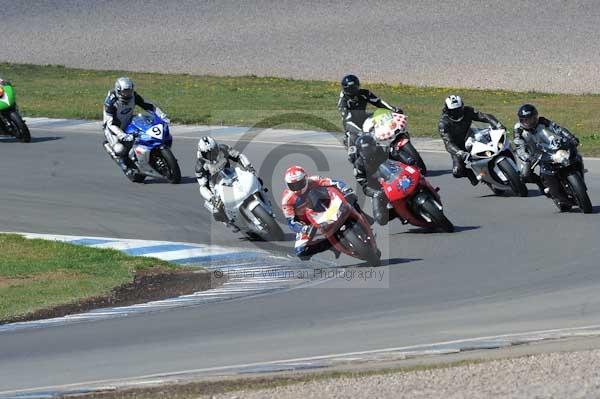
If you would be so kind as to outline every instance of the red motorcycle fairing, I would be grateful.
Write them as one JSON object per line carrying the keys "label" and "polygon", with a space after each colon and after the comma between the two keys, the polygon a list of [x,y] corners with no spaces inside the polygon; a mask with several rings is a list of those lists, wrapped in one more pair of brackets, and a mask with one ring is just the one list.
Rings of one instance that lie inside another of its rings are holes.
{"label": "red motorcycle fairing", "polygon": [[[314,190],[328,196],[328,199],[321,198],[320,202],[323,208],[317,210],[310,206],[306,209],[306,217],[314,229],[314,233],[311,237],[311,242],[317,233],[321,234],[339,251],[353,257],[363,260],[368,260],[368,259],[344,245],[337,239],[337,233],[347,228],[352,228],[353,223],[359,223],[362,228],[367,234],[373,253],[377,252],[377,247],[373,232],[368,222],[363,214],[358,212],[346,199],[342,193],[335,187],[317,187]],[[310,198],[312,193],[308,193]]]}
{"label": "red motorcycle fairing", "polygon": [[438,193],[439,189],[433,187],[421,173],[417,167],[401,163],[396,161],[388,160],[386,163],[391,170],[391,174],[387,174],[387,179],[383,177],[379,177],[379,181],[389,201],[398,215],[413,225],[421,227],[437,227],[432,223],[422,218],[420,214],[415,213],[416,208],[414,201],[423,194],[432,196],[437,202],[441,204],[441,199]]}

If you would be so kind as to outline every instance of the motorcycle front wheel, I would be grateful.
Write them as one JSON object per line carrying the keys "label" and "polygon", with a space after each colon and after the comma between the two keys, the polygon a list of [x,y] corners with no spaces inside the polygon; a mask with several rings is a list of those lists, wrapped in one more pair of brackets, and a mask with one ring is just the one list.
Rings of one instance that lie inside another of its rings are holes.
{"label": "motorcycle front wheel", "polygon": [[177,160],[169,148],[161,148],[160,151],[155,154],[152,164],[153,168],[166,178],[170,183],[175,184],[179,184],[181,181],[181,172]]}
{"label": "motorcycle front wheel", "polygon": [[521,179],[519,174],[512,165],[507,159],[502,159],[497,165],[498,167],[507,178],[509,182],[511,189],[515,195],[522,197],[528,197],[528,190],[526,186]]}
{"label": "motorcycle front wheel", "polygon": [[260,238],[266,241],[282,241],[284,237],[284,233],[272,215],[267,212],[261,205],[259,205],[253,209],[252,212],[257,219],[262,223],[264,228],[265,228],[264,232],[259,233]]}
{"label": "motorcycle front wheel", "polygon": [[430,218],[433,224],[442,230],[449,233],[454,232],[454,226],[444,214],[433,201],[430,197],[421,205],[423,212],[427,214]]}
{"label": "motorcycle front wheel", "polygon": [[369,235],[358,222],[349,227],[340,234],[342,239],[341,241],[345,243],[349,249],[353,251],[357,256],[359,258],[368,262],[372,266],[376,266],[380,264],[380,250],[374,249],[370,242]]}
{"label": "motorcycle front wheel", "polygon": [[15,110],[9,111],[8,117],[15,130],[16,134],[15,136],[20,142],[27,143],[31,142],[31,136],[28,128],[18,112]]}
{"label": "motorcycle front wheel", "polygon": [[574,196],[579,207],[584,214],[592,213],[593,209],[590,198],[587,193],[586,186],[581,177],[578,173],[571,173],[565,177],[573,195]]}

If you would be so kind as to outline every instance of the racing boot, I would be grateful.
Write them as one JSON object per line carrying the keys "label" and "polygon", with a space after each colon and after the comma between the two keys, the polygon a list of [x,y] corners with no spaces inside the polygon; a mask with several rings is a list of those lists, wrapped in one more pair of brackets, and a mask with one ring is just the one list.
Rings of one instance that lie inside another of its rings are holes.
{"label": "racing boot", "polygon": [[558,177],[553,175],[543,175],[543,182],[546,187],[544,191],[546,193],[552,198],[558,208],[561,212],[565,212],[571,209],[572,205],[570,200],[562,188],[560,181]]}
{"label": "racing boot", "polygon": [[473,186],[477,186],[479,183],[479,181],[472,170],[470,170],[470,169],[466,171],[466,175]]}

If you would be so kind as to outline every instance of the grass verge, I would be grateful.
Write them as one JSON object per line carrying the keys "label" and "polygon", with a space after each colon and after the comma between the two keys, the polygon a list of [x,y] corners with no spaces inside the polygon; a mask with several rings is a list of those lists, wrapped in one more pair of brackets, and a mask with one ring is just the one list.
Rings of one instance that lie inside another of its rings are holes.
{"label": "grass verge", "polygon": [[[167,111],[173,121],[181,123],[216,124],[248,126],[261,125],[328,130],[340,130],[340,118],[336,108],[339,90],[338,82],[296,80],[257,76],[231,77],[199,76],[115,71],[98,71],[67,68],[60,66],[46,66],[0,63],[0,76],[10,80],[15,84],[20,106],[25,115],[67,118],[101,119],[103,99],[117,76],[127,75],[134,79],[137,88],[143,96],[154,101]],[[421,87],[402,85],[373,84],[365,85],[390,103],[401,106],[409,116],[409,124],[412,134],[420,136],[437,136],[437,123],[444,99],[450,93],[460,94],[468,104],[495,115],[507,126],[514,124],[517,107],[526,101],[535,104],[542,114],[573,131],[582,139],[581,151],[587,155],[600,155],[600,119],[596,116],[600,105],[600,95],[574,95],[508,91]],[[294,117],[286,114],[291,112],[301,115]]]}
{"label": "grass verge", "polygon": [[171,273],[181,269],[175,265],[156,259],[129,256],[117,250],[99,249],[45,240],[28,240],[19,235],[7,234],[0,234],[0,321],[13,319],[45,309],[75,302],[83,299],[107,295],[115,288],[132,281],[135,275],[141,273]]}

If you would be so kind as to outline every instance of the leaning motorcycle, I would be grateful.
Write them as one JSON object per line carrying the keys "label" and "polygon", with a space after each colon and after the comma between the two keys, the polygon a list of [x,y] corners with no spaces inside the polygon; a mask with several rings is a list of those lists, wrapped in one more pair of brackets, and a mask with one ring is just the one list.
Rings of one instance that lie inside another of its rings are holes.
{"label": "leaning motorcycle", "polygon": [[573,206],[578,206],[583,213],[587,214],[592,213],[593,209],[584,178],[584,170],[582,157],[578,152],[575,144],[570,140],[565,137],[560,136],[548,128],[540,128],[540,131],[536,133],[536,144],[539,154],[532,166],[532,168],[539,166],[549,172],[557,175],[559,179],[561,188],[571,202],[561,207],[555,199],[555,203],[561,211],[567,211]]}
{"label": "leaning motorcycle", "polygon": [[377,178],[389,202],[388,209],[392,209],[403,219],[404,223],[409,223],[416,226],[439,229],[446,232],[454,232],[454,226],[445,215],[439,194],[439,189],[433,187],[416,167],[392,160],[388,160],[379,166],[377,173]]}
{"label": "leaning motorcycle", "polygon": [[346,199],[342,193],[335,187],[318,187],[311,190],[307,197],[307,207],[306,216],[312,227],[309,234],[311,241],[328,240],[337,250],[350,256],[367,262],[373,266],[379,265],[381,253],[377,247],[374,234],[368,222],[363,214],[358,212]]}
{"label": "leaning motorcycle", "polygon": [[389,110],[383,109],[379,109],[374,112],[372,116],[366,119],[363,125],[363,131],[366,133],[372,133],[379,144],[387,146],[390,152],[396,151],[400,153],[405,157],[412,158],[423,174],[426,174],[427,170],[426,166],[420,154],[411,143],[409,133],[407,129],[407,119],[406,115],[395,113]]}
{"label": "leaning motorcycle", "polygon": [[[138,114],[125,129],[125,133],[130,136],[132,143],[125,162],[127,167],[134,172],[125,175],[133,182],[140,183],[144,181],[146,177],[165,178],[171,183],[178,184],[181,180],[181,172],[177,160],[171,150],[173,139],[171,135],[168,122],[152,112],[146,114]],[[104,148],[118,165],[122,162],[108,142],[104,142]]]}
{"label": "leaning motorcycle", "polygon": [[[224,169],[215,176],[214,186],[215,192],[221,203],[229,222],[237,227],[251,238],[259,238],[266,241],[281,241],[284,237],[283,231],[276,221],[271,202],[264,194],[267,190],[263,188],[261,180],[255,175],[241,168],[228,167]],[[212,213],[217,213],[218,209],[209,202],[205,202],[205,207]]]}
{"label": "leaning motorcycle", "polygon": [[14,89],[11,84],[7,81],[0,79],[0,134],[12,136],[18,140],[25,143],[31,141],[31,136],[28,128],[20,114],[16,102],[16,98]]}
{"label": "leaning motorcycle", "polygon": [[471,169],[477,179],[487,185],[496,194],[502,194],[510,192],[521,197],[528,197],[528,190],[526,185],[522,182],[514,156],[510,149],[510,142],[507,137],[507,133],[505,129],[492,129],[490,126],[485,128],[471,128],[470,134],[465,143],[465,147],[470,154],[465,161],[466,167]]}

